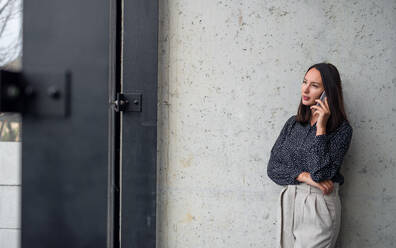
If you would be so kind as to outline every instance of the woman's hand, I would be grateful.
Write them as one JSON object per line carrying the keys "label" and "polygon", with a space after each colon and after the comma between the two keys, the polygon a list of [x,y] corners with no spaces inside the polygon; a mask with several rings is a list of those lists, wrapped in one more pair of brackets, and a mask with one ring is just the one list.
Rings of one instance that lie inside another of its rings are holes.
{"label": "woman's hand", "polygon": [[322,181],[318,183],[314,183],[320,185],[318,186],[322,191],[325,194],[331,194],[334,188],[334,183],[330,180],[326,180]]}
{"label": "woman's hand", "polygon": [[327,97],[325,97],[325,102],[323,102],[319,99],[315,99],[316,102],[320,104],[321,105],[314,105],[310,106],[310,109],[316,109],[316,111],[314,111],[313,116],[318,115],[319,115],[317,121],[317,128],[319,129],[326,130],[326,128],[327,122],[331,114],[327,99]]}
{"label": "woman's hand", "polygon": [[310,173],[306,172],[302,172],[297,178],[298,181],[303,182],[318,188],[325,194],[329,194],[333,191],[334,187],[334,183],[330,180],[325,180],[318,183],[312,180]]}

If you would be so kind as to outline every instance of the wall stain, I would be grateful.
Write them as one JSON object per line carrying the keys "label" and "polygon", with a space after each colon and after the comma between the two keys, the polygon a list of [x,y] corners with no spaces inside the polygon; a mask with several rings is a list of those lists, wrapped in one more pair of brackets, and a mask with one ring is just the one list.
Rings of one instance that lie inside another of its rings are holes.
{"label": "wall stain", "polygon": [[193,221],[194,219],[195,221],[195,217],[193,216],[189,213],[187,213],[185,219],[181,222],[188,223],[189,223]]}
{"label": "wall stain", "polygon": [[193,158],[193,157],[191,154],[189,157],[185,159],[181,159],[180,161],[183,167],[186,168],[191,166],[191,162]]}
{"label": "wall stain", "polygon": [[243,22],[243,17],[241,11],[242,10],[239,10],[239,14],[238,19],[239,26],[242,26]]}
{"label": "wall stain", "polygon": [[365,174],[367,173],[367,168],[365,167],[363,168],[362,169],[358,171],[358,173]]}

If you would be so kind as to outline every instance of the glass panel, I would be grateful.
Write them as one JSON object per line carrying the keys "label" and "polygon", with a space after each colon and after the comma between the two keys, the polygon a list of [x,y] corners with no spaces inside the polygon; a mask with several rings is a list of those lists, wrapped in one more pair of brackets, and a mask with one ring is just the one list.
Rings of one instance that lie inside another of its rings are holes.
{"label": "glass panel", "polygon": [[[20,247],[20,215],[21,203],[20,199],[21,185],[20,177],[21,165],[21,116],[17,113],[0,113],[0,247],[4,247],[15,248]],[[0,68],[8,70],[21,71],[22,41],[22,0],[0,0]]]}
{"label": "glass panel", "polygon": [[0,113],[0,141],[5,142],[20,142],[21,140],[21,118],[20,114],[16,113]]}
{"label": "glass panel", "polygon": [[22,41],[22,0],[0,0],[0,66],[4,68],[11,69],[20,69],[21,65]]}

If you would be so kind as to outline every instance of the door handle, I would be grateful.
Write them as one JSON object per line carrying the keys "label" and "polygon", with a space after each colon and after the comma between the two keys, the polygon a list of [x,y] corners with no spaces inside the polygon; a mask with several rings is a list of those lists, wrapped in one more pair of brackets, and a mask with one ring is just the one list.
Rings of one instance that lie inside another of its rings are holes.
{"label": "door handle", "polygon": [[63,73],[27,73],[4,70],[0,70],[0,112],[17,112],[23,115],[30,115],[38,117],[57,117],[66,118],[70,113],[70,91],[71,73],[67,71]]}
{"label": "door handle", "polygon": [[25,99],[27,98],[23,97],[25,88],[26,88],[22,80],[21,72],[16,72],[4,70],[0,70],[0,112],[15,112],[24,113]]}

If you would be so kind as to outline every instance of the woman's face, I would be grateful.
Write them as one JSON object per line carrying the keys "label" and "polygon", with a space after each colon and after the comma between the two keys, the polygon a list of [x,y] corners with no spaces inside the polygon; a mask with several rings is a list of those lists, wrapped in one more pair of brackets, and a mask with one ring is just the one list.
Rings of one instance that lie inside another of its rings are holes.
{"label": "woman's face", "polygon": [[302,104],[309,106],[316,104],[315,99],[319,99],[321,94],[324,90],[324,88],[320,73],[316,68],[311,68],[306,74],[302,84],[301,87],[302,100]]}

